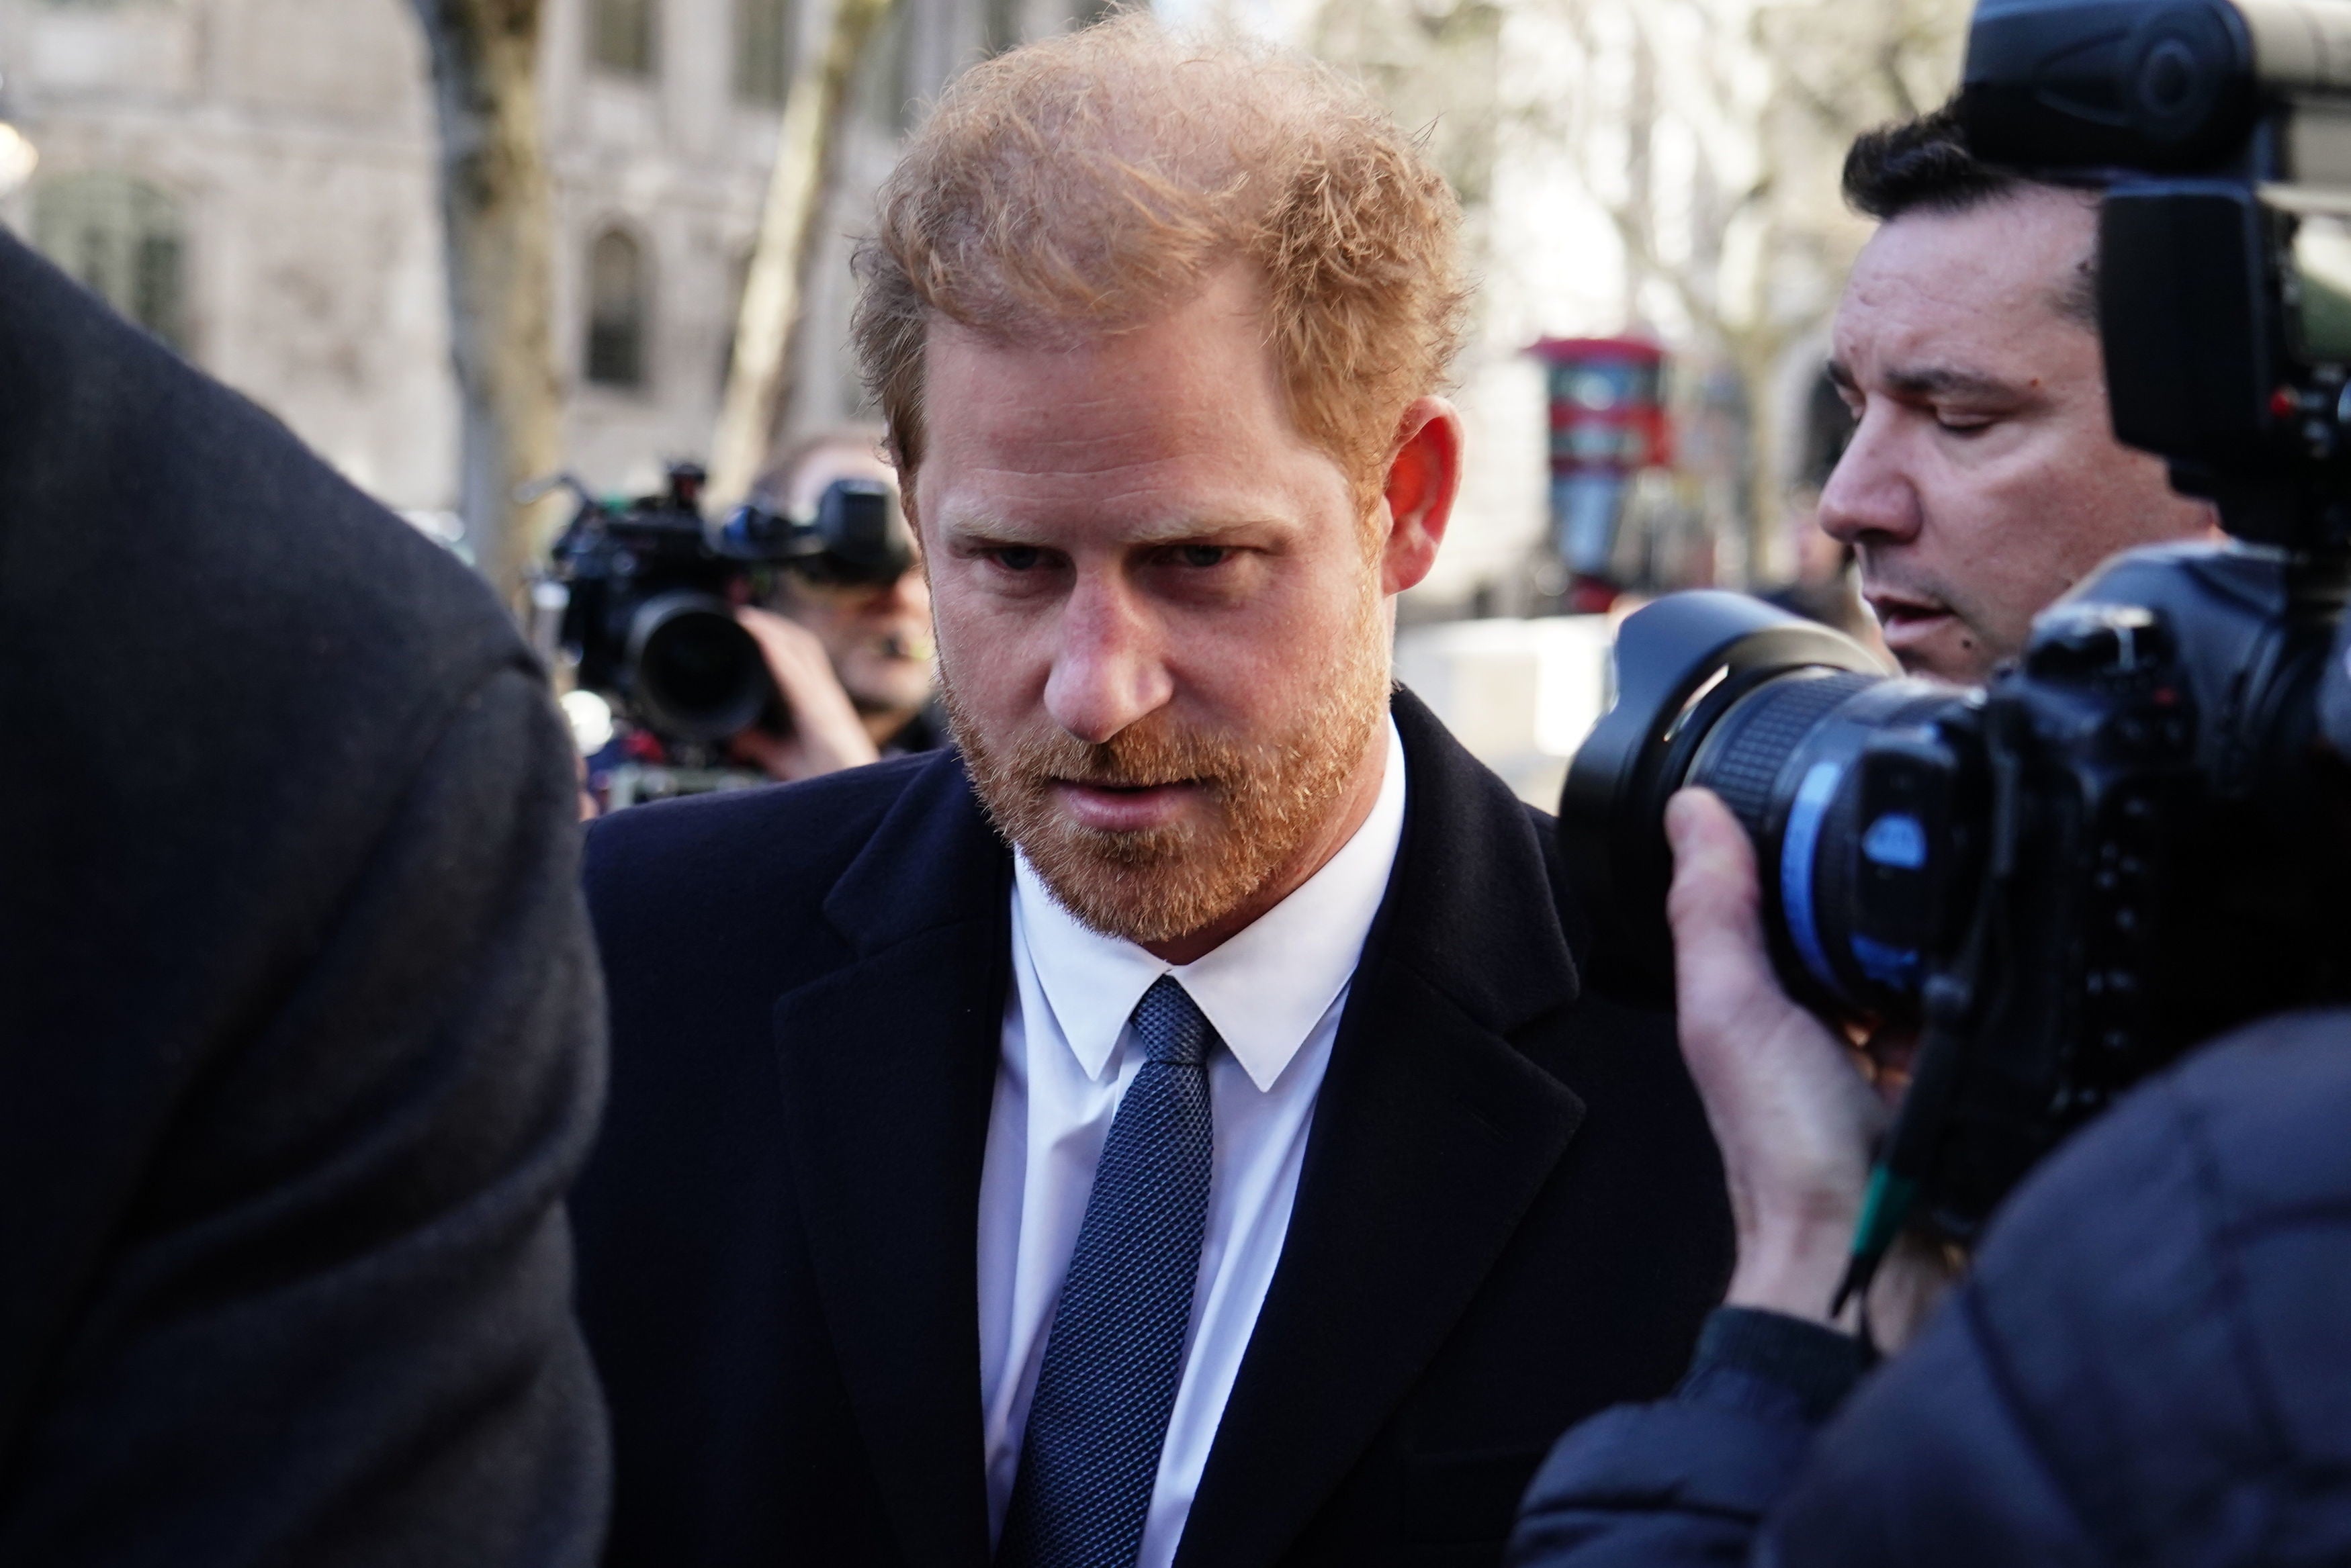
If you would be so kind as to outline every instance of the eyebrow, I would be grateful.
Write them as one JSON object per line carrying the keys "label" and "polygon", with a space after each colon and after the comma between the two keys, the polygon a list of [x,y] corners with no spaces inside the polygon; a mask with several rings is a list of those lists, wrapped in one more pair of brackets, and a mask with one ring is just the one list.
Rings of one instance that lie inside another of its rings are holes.
{"label": "eyebrow", "polygon": [[[1119,541],[1123,546],[1149,548],[1214,542],[1237,535],[1282,527],[1280,520],[1270,517],[1235,516],[1214,519],[1182,519],[1144,525]],[[950,538],[1050,547],[1053,541],[1035,536],[1040,532],[997,516],[977,516],[944,522],[941,531]]]}
{"label": "eyebrow", "polygon": [[1886,376],[1886,385],[1898,395],[1921,398],[1955,397],[2011,402],[2024,396],[2022,389],[2011,382],[1996,377],[1955,367],[1929,366],[1895,369]]}

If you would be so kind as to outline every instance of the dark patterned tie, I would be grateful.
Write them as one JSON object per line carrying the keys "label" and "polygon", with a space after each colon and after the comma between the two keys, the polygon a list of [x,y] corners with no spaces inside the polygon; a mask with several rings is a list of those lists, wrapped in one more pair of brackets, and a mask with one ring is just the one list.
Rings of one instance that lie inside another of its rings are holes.
{"label": "dark patterned tie", "polygon": [[1128,1086],[1106,1138],[1049,1338],[1026,1426],[1021,1457],[997,1560],[999,1568],[1133,1568],[1138,1553],[1168,1420],[1178,1386],[1207,1207],[1212,1156],[1210,1099],[1206,1063],[1215,1033],[1176,980],[1162,975],[1136,1006],[1132,1021],[1145,1060]]}

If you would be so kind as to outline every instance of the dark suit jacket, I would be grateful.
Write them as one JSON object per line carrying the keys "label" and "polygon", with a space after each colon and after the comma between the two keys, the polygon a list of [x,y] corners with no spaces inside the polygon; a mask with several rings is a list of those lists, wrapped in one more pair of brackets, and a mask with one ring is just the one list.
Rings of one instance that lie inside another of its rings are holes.
{"label": "dark suit jacket", "polygon": [[[616,1060],[607,1130],[576,1199],[585,1318],[615,1415],[615,1563],[637,1568],[789,1563],[981,1568],[987,1559],[976,1286],[977,1193],[1009,973],[1009,863],[950,751],[778,788],[620,812],[590,834],[588,887],[610,981]],[[1178,1563],[1186,1568],[1494,1563],[1526,1480],[1557,1431],[1583,1413],[1670,1387],[1726,1275],[1729,1238],[1719,1165],[1666,1021],[1578,996],[1583,918],[1562,883],[1547,818],[1521,805],[1408,695],[1397,697],[1410,790],[1400,857],[1351,992],[1316,1112],[1287,1243],[1191,1512]]]}
{"label": "dark suit jacket", "polygon": [[569,1305],[569,1251],[559,1199],[590,1137],[602,1073],[601,1008],[578,874],[570,749],[531,659],[490,595],[462,566],[341,483],[272,420],[177,361],[0,232],[0,1563],[37,1565],[502,1565],[593,1562],[607,1487],[601,1408]]}

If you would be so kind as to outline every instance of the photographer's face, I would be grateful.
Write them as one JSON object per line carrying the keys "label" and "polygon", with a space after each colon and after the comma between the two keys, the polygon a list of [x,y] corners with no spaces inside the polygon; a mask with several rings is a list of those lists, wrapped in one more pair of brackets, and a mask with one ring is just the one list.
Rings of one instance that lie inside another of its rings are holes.
{"label": "photographer's face", "polygon": [[1959,213],[1909,212],[1883,225],[1856,261],[1836,316],[1832,372],[1858,420],[1853,441],[1821,495],[1822,526],[1856,549],[1867,597],[1894,651],[1909,672],[1974,683],[2022,649],[2034,616],[2115,551],[2205,535],[2213,525],[2210,506],[2171,492],[2159,459],[2121,446],[2112,436],[2099,341],[2080,304],[2095,244],[2095,202],[2077,193],[2032,187]]}
{"label": "photographer's face", "polygon": [[976,787],[1063,903],[1090,924],[1186,962],[1252,919],[1324,862],[1367,814],[1379,787],[1391,619],[1385,597],[1426,573],[1453,493],[1458,425],[1436,399],[1415,406],[1384,507],[1405,515],[1379,535],[1366,531],[1340,464],[1296,431],[1266,338],[1254,278],[1237,268],[1159,321],[1061,348],[1008,344],[935,323],[926,351],[927,445],[912,490],[937,615],[943,684]]}
{"label": "photographer's face", "polygon": [[[901,721],[914,716],[930,699],[934,677],[929,594],[919,569],[913,569],[890,585],[816,583],[787,573],[780,577],[774,607],[812,631],[824,647],[838,679],[860,712]],[[812,452],[794,472],[785,504],[796,515],[810,515],[827,487],[843,479],[873,479],[895,487],[897,476],[869,442],[844,442]]]}

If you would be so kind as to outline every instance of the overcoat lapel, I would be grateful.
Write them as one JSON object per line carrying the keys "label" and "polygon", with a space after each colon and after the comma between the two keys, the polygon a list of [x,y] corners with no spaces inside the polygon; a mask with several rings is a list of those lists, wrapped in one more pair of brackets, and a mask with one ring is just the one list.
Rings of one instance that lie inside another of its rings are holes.
{"label": "overcoat lapel", "polygon": [[978,1195],[1009,964],[1009,857],[986,826],[954,757],[946,755],[893,811],[827,901],[826,913],[860,955],[852,964],[780,998],[774,1017],[795,1184],[827,1318],[876,1481],[908,1563],[981,1568],[988,1557],[975,1271]]}
{"label": "overcoat lapel", "polygon": [[1408,760],[1407,822],[1396,868],[1353,984],[1317,1109],[1284,1251],[1219,1428],[1176,1559],[1177,1568],[1259,1568],[1276,1560],[1345,1475],[1464,1312],[1568,1146],[1583,1111],[1576,1096],[1511,1045],[1512,1032],[1564,1008],[1576,995],[1577,981],[1528,813],[1405,692],[1394,707]]}

